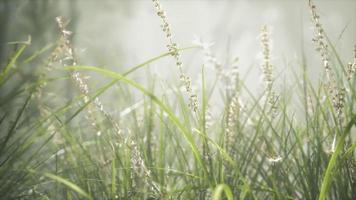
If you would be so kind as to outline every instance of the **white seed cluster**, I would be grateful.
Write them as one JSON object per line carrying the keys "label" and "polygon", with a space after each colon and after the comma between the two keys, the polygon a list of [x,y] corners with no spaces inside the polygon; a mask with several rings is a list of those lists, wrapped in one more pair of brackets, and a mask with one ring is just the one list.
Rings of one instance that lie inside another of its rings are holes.
{"label": "white seed cluster", "polygon": [[320,52],[320,53],[325,70],[326,74],[328,80],[331,81],[334,79],[331,69],[330,63],[329,52],[327,41],[324,34],[324,30],[321,23],[320,22],[320,17],[317,13],[316,10],[316,6],[311,2],[313,1],[309,0],[309,6],[311,11],[313,26],[314,24],[314,38],[311,40],[315,43],[316,47],[316,51]]}
{"label": "white seed cluster", "polygon": [[[314,36],[313,41],[316,45],[316,50],[320,53],[321,57],[325,70],[326,75],[326,79],[327,79],[325,84],[327,88],[329,94],[332,99],[332,104],[340,124],[342,124],[343,120],[343,110],[345,102],[346,89],[343,86],[339,87],[336,80],[337,80],[332,72],[332,69],[330,65],[329,51],[327,42],[324,30],[320,22],[320,17],[316,11],[316,7],[311,0],[309,0],[309,6],[311,11],[312,19],[314,27]],[[354,75],[355,67],[356,53],[356,49],[355,51],[354,63],[348,65],[347,76],[348,80],[351,80]],[[330,151],[328,152],[333,153],[335,147],[336,133],[335,132],[333,143]]]}
{"label": "white seed cluster", "polygon": [[147,186],[151,188],[149,189],[152,191],[159,192],[159,188],[157,184],[155,182],[151,181],[151,172],[146,166],[143,159],[141,154],[136,143],[132,140],[130,141],[131,157],[131,164],[134,172],[139,174],[142,173],[143,173],[145,181],[144,181]]}
{"label": "white seed cluster", "polygon": [[347,72],[348,78],[349,82],[350,81],[355,77],[356,71],[356,45],[354,45],[354,56],[352,64],[350,61],[348,64]]}
{"label": "white seed cluster", "polygon": [[314,112],[313,107],[314,103],[313,105],[313,100],[311,95],[309,94],[307,94],[306,103],[307,108],[307,112],[309,115],[313,115]]}
{"label": "white seed cluster", "polygon": [[231,92],[229,93],[231,94],[235,94],[237,90],[239,90],[240,89],[238,83],[239,85],[240,76],[238,64],[239,59],[240,58],[236,57],[229,63],[230,68],[226,70],[222,70],[222,77],[225,79],[226,83],[227,91]]}
{"label": "white seed cluster", "polygon": [[[119,125],[114,119],[110,113],[105,110],[103,105],[99,98],[95,98],[93,103],[96,107],[112,125],[116,133],[119,137],[130,149],[132,154],[131,159],[131,163],[136,173],[140,174],[139,169],[141,169],[144,173],[145,183],[149,185],[157,191],[157,187],[155,183],[151,180],[151,172],[146,166],[139,151],[135,142],[129,138],[127,139],[123,139],[125,138]],[[61,33],[61,36],[59,45],[54,53],[55,56],[54,59],[58,59],[63,65],[68,66],[73,66],[77,65],[77,63],[74,54],[74,50],[71,44],[70,38],[71,32],[65,29],[63,17],[57,17],[56,20]],[[87,84],[78,71],[72,71],[71,74],[72,79],[79,89],[84,96],[84,102],[87,103],[90,101],[89,90],[88,84]],[[99,128],[93,116],[93,111],[89,109],[89,116],[88,118],[92,119],[92,126]]]}
{"label": "white seed cluster", "polygon": [[[58,62],[65,66],[76,66],[77,64],[74,53],[74,49],[72,45],[70,37],[73,32],[66,30],[63,17],[60,16],[55,18],[60,32],[60,37],[59,42],[57,47],[52,54],[52,62]],[[79,72],[75,71],[71,71],[70,75],[72,80],[80,91],[84,96],[84,103],[88,103],[90,99],[89,96],[89,88],[87,84],[84,79]],[[86,118],[91,121],[91,126],[98,132],[100,131],[99,126],[96,121],[96,119],[94,115],[94,111],[92,109],[90,105],[88,108],[88,114]],[[96,105],[100,110],[105,112],[101,103],[99,100],[94,100],[96,101]]]}
{"label": "white seed cluster", "polygon": [[276,93],[274,92],[272,87],[273,83],[273,65],[272,65],[270,60],[271,56],[270,57],[271,49],[271,45],[270,47],[271,39],[270,41],[269,31],[266,25],[264,25],[261,29],[261,41],[263,60],[261,66],[262,73],[263,75],[263,79],[265,83],[265,87],[266,91],[267,101],[270,106],[271,113],[272,119],[277,113],[277,105],[278,97]]}
{"label": "white seed cluster", "polygon": [[270,61],[270,50],[271,52],[270,45],[270,41],[268,29],[266,25],[261,28],[261,44],[262,48],[263,62],[261,66],[261,67],[263,74],[263,80],[265,81],[265,85],[267,90],[271,90],[272,89],[273,77],[273,66]]}
{"label": "white seed cluster", "polygon": [[238,84],[240,79],[240,75],[239,68],[237,64],[237,63],[239,59],[237,58],[235,58],[232,64],[233,64],[232,66],[230,78],[230,85],[231,89],[236,89],[236,88]]}
{"label": "white seed cluster", "polygon": [[[320,22],[320,17],[317,13],[315,4],[310,0],[309,1],[309,6],[311,11],[312,19],[315,31],[313,41],[316,45],[316,50],[320,53],[321,57],[325,70],[327,80],[325,84],[330,95],[332,99],[332,103],[337,115],[341,121],[342,115],[342,110],[344,106],[345,100],[345,87],[338,87],[336,79],[333,73],[332,74],[332,69],[330,65],[329,51],[327,42],[324,30]],[[352,71],[352,68],[348,71]]]}
{"label": "white seed cluster", "polygon": [[227,89],[233,94],[229,104],[228,104],[226,127],[225,139],[226,143],[226,150],[232,155],[234,154],[233,149],[232,147],[235,145],[236,141],[236,136],[234,133],[236,132],[237,128],[242,112],[242,102],[241,104],[240,99],[239,94],[240,96],[239,90],[237,86],[239,79],[239,71],[237,63],[239,58],[235,58],[232,64],[233,64],[232,68],[230,71],[229,75],[227,75],[227,79],[229,80],[228,88]]}
{"label": "white seed cluster", "polygon": [[334,107],[336,114],[340,120],[342,117],[342,110],[344,106],[346,91],[347,90],[343,87],[334,90],[334,94],[332,98],[333,107]]}
{"label": "white seed cluster", "polygon": [[165,34],[168,41],[167,47],[169,51],[175,60],[177,66],[179,70],[180,76],[180,81],[184,84],[186,92],[188,93],[189,97],[189,106],[194,112],[198,112],[198,106],[199,108],[197,95],[193,93],[191,85],[191,81],[190,77],[183,72],[183,63],[182,63],[180,54],[178,50],[178,46],[177,43],[173,42],[173,38],[169,23],[168,23],[166,15],[159,1],[160,0],[152,0],[152,1],[157,12],[157,15],[161,18],[162,22],[161,26],[162,30]]}
{"label": "white seed cluster", "polygon": [[56,60],[65,65],[75,65],[77,64],[75,58],[73,49],[71,44],[70,37],[72,34],[72,32],[65,29],[64,21],[63,17],[59,16],[60,17],[56,17],[56,21],[60,31],[60,38],[59,43],[57,47],[53,53],[53,59]]}
{"label": "white seed cluster", "polygon": [[200,39],[202,38],[196,37],[193,42],[193,44],[198,46],[203,49],[204,58],[205,62],[211,64],[213,67],[217,72],[218,76],[222,76],[222,64],[211,51],[211,46],[212,46],[215,44],[210,42],[205,42]]}
{"label": "white seed cluster", "polygon": [[[57,17],[56,20],[61,33],[60,44],[59,42],[58,51],[62,53],[58,54],[55,50],[56,59],[58,59],[63,65],[68,66],[76,66],[77,64],[74,53],[74,49],[72,46],[70,38],[71,32],[65,29],[63,17]],[[90,91],[88,85],[85,81],[81,74],[77,71],[71,71],[71,77],[73,81],[84,96],[84,103],[87,103],[91,100],[89,95]],[[113,118],[110,113],[105,110],[103,105],[99,98],[95,98],[93,102],[95,106],[113,125],[117,132],[121,135],[121,131],[122,132],[117,123]],[[89,109],[88,111],[89,115],[93,115],[93,110]],[[91,125],[98,127],[94,120]],[[89,118],[93,119],[92,117]],[[58,56],[61,55],[61,57]]]}
{"label": "white seed cluster", "polygon": [[281,156],[277,155],[278,156],[269,157],[268,156],[267,161],[273,164],[276,163],[282,162],[283,158]]}
{"label": "white seed cluster", "polygon": [[233,155],[234,153],[232,148],[235,144],[236,140],[235,134],[236,128],[237,124],[238,126],[241,109],[241,106],[239,100],[239,95],[237,92],[232,98],[227,109],[226,130],[225,136],[226,146],[226,150]]}
{"label": "white seed cluster", "polygon": [[205,129],[207,130],[211,128],[213,124],[214,121],[213,116],[210,110],[210,106],[208,104],[206,109],[205,116]]}

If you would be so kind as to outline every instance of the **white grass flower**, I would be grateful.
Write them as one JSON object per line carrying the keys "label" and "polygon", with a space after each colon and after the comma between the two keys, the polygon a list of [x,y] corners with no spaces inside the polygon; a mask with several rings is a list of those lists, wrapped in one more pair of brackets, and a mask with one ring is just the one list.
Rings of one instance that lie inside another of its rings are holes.
{"label": "white grass flower", "polygon": [[278,155],[279,156],[273,157],[271,157],[267,158],[268,162],[273,163],[277,163],[282,161],[282,157]]}
{"label": "white grass flower", "polygon": [[267,99],[266,99],[269,105],[271,118],[273,118],[277,115],[278,107],[277,108],[278,100],[278,96],[271,86],[273,86],[274,78],[273,74],[274,68],[274,67],[271,63],[271,44],[270,33],[269,29],[265,24],[261,29],[261,33],[260,37],[262,50],[262,62],[261,66],[262,74],[262,79],[264,83],[266,94],[265,94]]}
{"label": "white grass flower", "polygon": [[192,42],[193,44],[198,46],[205,50],[210,50],[211,47],[214,46],[215,43],[213,42],[205,42],[199,37],[195,35],[194,38],[194,40]]}
{"label": "white grass flower", "polygon": [[184,85],[189,97],[189,102],[188,106],[196,113],[198,112],[198,108],[199,108],[197,95],[193,93],[193,92],[191,88],[191,78],[183,72],[183,63],[181,60],[181,56],[179,52],[178,44],[174,42],[173,36],[167,18],[166,14],[161,5],[159,1],[160,0],[152,0],[154,6],[156,10],[156,14],[159,16],[162,22],[161,26],[162,30],[165,34],[168,42],[167,47],[173,58],[174,58],[179,71],[180,80],[183,84]]}
{"label": "white grass flower", "polygon": [[336,140],[336,134],[334,134],[334,136],[331,149],[330,151],[333,153],[335,152]]}
{"label": "white grass flower", "polygon": [[98,137],[101,136],[102,132],[101,131],[97,131],[97,133],[96,133]]}

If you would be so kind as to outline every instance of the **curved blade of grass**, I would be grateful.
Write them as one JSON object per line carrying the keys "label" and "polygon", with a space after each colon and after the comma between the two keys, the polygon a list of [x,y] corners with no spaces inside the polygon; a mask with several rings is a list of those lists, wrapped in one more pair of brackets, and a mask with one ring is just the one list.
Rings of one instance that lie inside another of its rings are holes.
{"label": "curved blade of grass", "polygon": [[[133,67],[127,71],[122,74],[123,75],[125,76],[142,67],[145,66],[150,63],[154,61],[158,60],[163,57],[171,55],[171,52],[167,52],[167,53],[162,54],[158,56],[148,60],[145,62],[138,65],[134,67]],[[198,48],[198,46],[193,46],[189,47],[183,48],[176,50],[178,51],[182,51],[191,49]]]}
{"label": "curved blade of grass", "polygon": [[[89,100],[89,101],[80,108],[73,116],[67,120],[71,120],[78,114],[87,106],[97,97],[99,96],[114,85],[116,83],[121,80],[119,79],[115,79],[103,87],[98,90],[97,91]],[[123,73],[121,76],[126,76],[143,67],[148,65],[149,64],[166,56],[170,55],[170,51],[166,53],[162,54],[146,61],[138,65],[131,68]],[[178,51],[183,51],[185,50],[197,48],[197,46],[193,46],[189,47],[178,49]],[[73,103],[75,103],[74,101]]]}
{"label": "curved blade of grass", "polygon": [[12,100],[13,99],[14,99],[21,94],[25,92],[32,91],[39,86],[44,83],[50,83],[62,80],[66,80],[70,77],[68,76],[59,77],[52,78],[40,80],[38,82],[32,83],[27,86],[24,87],[20,89],[11,91],[12,92],[3,97],[0,101],[0,107],[4,106],[8,103],[7,102]]}
{"label": "curved blade of grass", "polygon": [[250,191],[250,187],[248,183],[247,185],[247,182],[244,182],[240,195],[240,199],[243,200],[245,199]]}
{"label": "curved blade of grass", "polygon": [[[80,101],[83,96],[80,96],[80,98],[77,98],[68,104],[58,109],[54,112],[45,117],[33,126],[32,126],[25,132],[28,132],[32,129],[39,126],[56,115],[53,114],[64,113],[68,110],[74,105],[78,102]],[[102,87],[97,90],[89,99],[90,100],[75,112],[75,113],[69,120],[73,119],[78,113],[91,103],[94,99],[102,94],[110,88],[116,83],[120,80],[115,79],[109,83]],[[131,68],[121,75],[126,76],[147,65],[166,56],[170,55],[170,53],[168,52],[157,56]],[[189,47],[178,49],[178,51],[183,51],[185,50],[197,48],[196,46],[193,46]]]}
{"label": "curved blade of grass", "polygon": [[321,187],[319,196],[319,200],[325,200],[331,184],[332,180],[332,173],[334,169],[334,167],[337,163],[337,158],[341,152],[343,148],[345,141],[346,137],[351,130],[352,126],[355,125],[356,125],[356,115],[354,115],[351,121],[347,125],[343,134],[340,138],[335,151],[332,156],[328,164],[323,180]]}
{"label": "curved blade of grass", "polygon": [[[25,101],[25,102],[21,108],[20,109],[16,117],[7,134],[5,137],[3,142],[1,142],[0,152],[0,156],[2,155],[3,151],[7,145],[8,142],[13,135],[16,131],[16,126],[18,125],[19,121],[30,101],[31,97],[32,94],[29,94]],[[1,163],[0,166],[2,165]]]}
{"label": "curved blade of grass", "polygon": [[92,200],[93,198],[87,193],[85,191],[75,184],[59,176],[49,173],[44,173],[44,177],[45,176],[53,180],[63,184],[64,185],[73,190],[79,194],[87,199],[88,199]]}
{"label": "curved blade of grass", "polygon": [[10,61],[5,67],[0,74],[0,88],[5,82],[6,76],[7,76],[11,69],[12,68],[14,67],[16,62],[18,58],[23,52],[28,45],[29,44],[23,44],[15,53],[12,57]]}
{"label": "curved blade of grass", "polygon": [[26,64],[30,62],[36,58],[41,55],[48,50],[55,46],[55,44],[53,43],[51,43],[47,45],[41,49],[37,51],[36,52],[25,59],[24,60],[21,64]]}
{"label": "curved blade of grass", "polygon": [[218,184],[214,190],[213,196],[213,200],[219,200],[224,198],[221,198],[222,193],[224,192],[228,200],[233,200],[233,195],[229,186],[225,184],[219,184],[219,186]]}
{"label": "curved blade of grass", "polygon": [[208,172],[206,167],[203,162],[202,158],[200,154],[197,146],[194,141],[193,135],[192,134],[179,120],[174,114],[170,108],[169,108],[153,94],[143,87],[143,86],[136,82],[125,78],[125,76],[115,72],[108,70],[95,67],[87,66],[68,66],[70,67],[66,67],[66,69],[71,70],[83,70],[97,72],[104,75],[111,77],[117,80],[119,80],[134,87],[140,91],[145,95],[151,98],[153,102],[159,106],[164,112],[166,112],[169,118],[177,127],[181,132],[191,148],[192,151],[199,164],[204,170],[207,175],[207,171]]}
{"label": "curved blade of grass", "polygon": [[348,74],[347,73],[344,67],[345,66],[335,48],[333,44],[329,38],[326,34],[324,34],[326,39],[328,43],[331,48],[331,49],[335,56],[337,61],[338,61],[338,65],[339,64],[341,69],[344,74]]}
{"label": "curved blade of grass", "polygon": [[[67,110],[78,101],[82,98],[78,98],[70,103],[59,109],[53,113],[46,117],[37,124],[37,123],[29,128],[31,129],[40,125],[45,122],[52,117],[58,115],[56,114],[64,112]],[[130,69],[124,73],[125,76],[141,68],[142,67],[146,66],[150,63],[161,58],[169,55],[169,53],[164,53],[145,62],[134,67]],[[96,91],[92,97],[90,98],[90,102],[91,101],[104,92],[116,83],[119,80],[114,80],[105,86]],[[66,124],[84,109],[88,104],[86,104],[79,108],[77,112],[75,112],[73,116],[68,119],[69,120],[63,123]],[[39,147],[34,155],[42,149],[49,140],[50,142],[51,138],[55,135],[51,135],[44,143],[44,144]],[[179,49],[182,50],[196,48],[194,47],[186,47],[188,48]],[[24,146],[27,146],[33,142],[29,141],[31,142],[25,142],[28,144]],[[59,127],[62,128],[62,127],[63,126]],[[30,136],[31,135],[27,136],[30,137]]]}
{"label": "curved blade of grass", "polygon": [[[99,96],[114,85],[114,84],[118,82],[120,80],[115,79],[106,85],[97,90],[94,94],[90,97],[88,102],[82,106],[70,117],[67,120],[64,124],[68,123],[83,110],[97,97]],[[82,99],[80,98],[76,98],[75,100],[64,106],[58,109],[54,112],[45,117],[37,123],[30,127],[24,132],[30,132],[32,129],[41,125],[45,122],[49,120],[51,118],[59,114],[60,113],[64,113],[68,110],[79,101]],[[146,61],[136,66],[131,68],[122,74],[126,76],[143,67],[163,57],[170,55],[168,52],[163,54],[162,54]],[[191,46],[193,47],[188,47],[177,50],[180,51],[196,48],[195,46]],[[32,136],[29,133],[26,140]],[[53,137],[51,137],[47,139],[49,140]]]}
{"label": "curved blade of grass", "polygon": [[236,164],[229,154],[217,143],[212,139],[208,137],[209,136],[203,134],[203,133],[198,130],[195,130],[202,138],[208,142],[209,142],[215,147],[218,149],[219,153],[221,153],[221,154],[225,160],[229,162],[232,166],[236,167]]}
{"label": "curved blade of grass", "polygon": [[351,145],[352,146],[348,148],[342,157],[341,161],[342,160],[348,159],[346,158],[350,156],[351,156],[353,152],[354,149],[356,149],[356,143],[354,143]]}

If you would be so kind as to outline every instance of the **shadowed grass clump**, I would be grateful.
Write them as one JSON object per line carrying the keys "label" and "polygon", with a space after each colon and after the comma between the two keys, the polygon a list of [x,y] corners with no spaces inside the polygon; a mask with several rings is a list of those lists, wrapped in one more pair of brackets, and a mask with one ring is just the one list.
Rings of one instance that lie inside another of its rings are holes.
{"label": "shadowed grass clump", "polygon": [[[161,3],[157,0],[153,0],[153,6],[162,22],[162,29],[167,39],[168,51],[158,55],[124,71],[114,71],[103,67],[82,65],[76,58],[71,35],[62,16],[55,19],[59,28],[59,39],[27,57],[23,54],[32,41],[9,43],[18,47],[0,73],[0,199],[230,199],[356,199],[355,110],[356,92],[355,67],[356,55],[348,61],[342,61],[321,25],[316,6],[309,0],[312,21],[315,31],[316,54],[321,55],[320,67],[324,68],[324,73],[317,83],[312,83],[306,69],[310,67],[303,56],[299,72],[295,69],[284,85],[280,86],[281,78],[274,70],[274,65],[271,60],[271,36],[268,26],[263,26],[260,34],[262,58],[261,67],[263,86],[261,91],[252,91],[246,83],[246,75],[240,75],[238,59],[230,60],[223,65],[212,53],[210,45],[199,41],[197,46],[181,48],[174,42],[171,29]],[[147,83],[139,82],[130,76],[135,73],[140,73],[151,64],[163,58],[172,56],[179,73],[177,77],[181,82],[177,85],[161,84],[162,80],[150,73],[146,73]],[[198,75],[188,75],[183,67],[181,55],[189,51],[202,51],[207,58]],[[73,98],[69,98],[61,88],[66,81],[70,81],[74,91]],[[206,67],[211,65],[216,73],[211,80],[206,75]],[[27,66],[34,69],[29,78],[23,78],[24,70]],[[107,83],[96,85],[90,76],[103,78]],[[112,93],[116,96],[107,103],[103,97],[103,93]],[[198,81],[193,84],[190,77],[199,77]],[[217,99],[223,102],[222,106],[214,104]]]}

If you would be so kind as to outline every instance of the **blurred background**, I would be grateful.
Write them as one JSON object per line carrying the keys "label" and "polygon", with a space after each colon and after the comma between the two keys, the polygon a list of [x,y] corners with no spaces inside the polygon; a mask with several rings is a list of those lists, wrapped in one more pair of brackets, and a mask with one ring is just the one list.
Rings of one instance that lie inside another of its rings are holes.
{"label": "blurred background", "polygon": [[[7,60],[16,47],[7,43],[26,40],[29,34],[32,38],[32,45],[26,51],[25,55],[30,55],[58,39],[59,35],[55,20],[55,16],[62,16],[69,20],[67,29],[73,31],[73,40],[79,60],[79,64],[106,67],[119,72],[167,51],[166,46],[166,39],[160,28],[161,21],[156,15],[152,2],[148,0],[36,0],[0,0],[0,50],[1,66],[4,66]],[[276,74],[285,71],[286,66],[300,68],[301,56],[303,51],[306,57],[312,77],[318,77],[318,73],[322,70],[320,59],[311,40],[313,35],[313,31],[307,1],[297,0],[214,0],[162,0],[161,3],[166,11],[168,19],[172,29],[173,36],[180,47],[189,47],[198,37],[201,41],[214,43],[210,50],[223,65],[237,56],[239,59],[239,67],[242,74],[251,71],[246,83],[254,87],[258,83],[260,71],[260,42],[258,38],[262,25],[267,25],[271,28],[272,50],[272,62],[276,69]],[[353,57],[353,47],[356,42],[356,0],[316,0],[315,3],[321,16],[321,21],[328,35],[338,51],[343,61],[351,61]],[[182,53],[185,71],[195,79],[198,75],[204,62],[202,51],[197,50],[190,50]],[[172,58],[164,58],[155,63],[149,70],[165,80],[178,81],[177,71]],[[133,76],[137,79],[144,79],[145,73],[137,73]]]}

